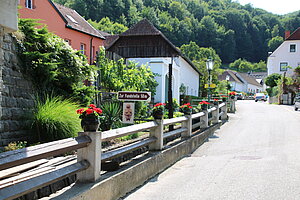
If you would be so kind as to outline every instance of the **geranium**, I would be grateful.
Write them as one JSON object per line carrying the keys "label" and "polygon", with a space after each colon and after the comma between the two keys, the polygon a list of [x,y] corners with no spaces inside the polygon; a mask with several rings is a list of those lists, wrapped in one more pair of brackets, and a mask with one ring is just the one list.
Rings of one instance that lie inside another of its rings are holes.
{"label": "geranium", "polygon": [[217,102],[218,101],[220,100],[218,99],[213,99],[213,101]]}
{"label": "geranium", "polygon": [[153,111],[163,111],[164,110],[164,106],[167,104],[164,103],[158,103],[153,106]]}
{"label": "geranium", "polygon": [[187,108],[191,109],[193,107],[189,104],[191,103],[187,103],[182,105],[179,107],[183,109],[185,108]]}
{"label": "geranium", "polygon": [[228,94],[231,96],[235,96],[237,94],[235,93],[237,92],[233,91]]}
{"label": "geranium", "polygon": [[76,110],[77,114],[80,114],[79,118],[83,119],[83,118],[87,117],[92,118],[92,117],[96,118],[102,114],[102,110],[101,109],[96,107],[94,104],[91,104],[87,107],[89,108],[83,108]]}
{"label": "geranium", "polygon": [[202,105],[204,104],[205,105],[211,104],[210,103],[206,101],[202,101],[198,103]]}

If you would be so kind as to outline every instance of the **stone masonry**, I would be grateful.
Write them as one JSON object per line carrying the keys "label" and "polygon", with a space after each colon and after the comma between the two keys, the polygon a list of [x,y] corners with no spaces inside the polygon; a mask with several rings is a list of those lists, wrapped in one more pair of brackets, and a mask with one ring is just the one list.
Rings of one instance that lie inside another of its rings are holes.
{"label": "stone masonry", "polygon": [[17,56],[16,49],[17,47],[15,38],[9,33],[5,33],[4,28],[0,26],[0,147],[6,146],[9,143],[13,141],[21,141],[30,140],[29,123],[29,119],[28,115],[32,109],[34,105],[32,98],[33,93],[32,84],[27,80],[25,78],[21,72],[20,65]]}

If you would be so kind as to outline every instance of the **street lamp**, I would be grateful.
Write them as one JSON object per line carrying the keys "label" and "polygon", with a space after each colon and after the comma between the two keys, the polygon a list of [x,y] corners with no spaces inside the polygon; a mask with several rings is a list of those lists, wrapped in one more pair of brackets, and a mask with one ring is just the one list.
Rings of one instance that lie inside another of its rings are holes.
{"label": "street lamp", "polygon": [[227,99],[226,97],[228,103],[228,81],[230,80],[230,76],[228,75],[226,75],[226,79],[227,83],[226,87],[227,91],[227,95],[226,93]]}
{"label": "street lamp", "polygon": [[210,57],[206,62],[206,66],[208,71],[208,102],[210,103],[211,94],[210,93],[210,89],[212,80],[210,79],[212,79],[211,76],[211,72],[213,68],[214,62]]}

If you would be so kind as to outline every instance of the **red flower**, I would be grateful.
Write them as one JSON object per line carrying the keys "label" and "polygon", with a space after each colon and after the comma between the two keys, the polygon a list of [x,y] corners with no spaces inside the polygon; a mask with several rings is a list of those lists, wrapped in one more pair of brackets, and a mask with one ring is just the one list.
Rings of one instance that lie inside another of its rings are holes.
{"label": "red flower", "polygon": [[198,104],[211,104],[209,102],[203,101]]}
{"label": "red flower", "polygon": [[93,109],[88,108],[86,111],[87,116],[88,115],[93,113]]}
{"label": "red flower", "polygon": [[82,114],[84,112],[84,108],[80,108],[82,109],[78,109],[77,112],[76,110],[77,114]]}
{"label": "red flower", "polygon": [[100,114],[102,114],[103,111],[99,108],[93,108],[94,111]]}
{"label": "red flower", "polygon": [[94,108],[95,108],[97,107],[93,104],[91,104],[87,107]]}
{"label": "red flower", "polygon": [[192,106],[188,106],[188,108],[192,108]]}
{"label": "red flower", "polygon": [[219,99],[213,99],[213,101],[219,101]]}

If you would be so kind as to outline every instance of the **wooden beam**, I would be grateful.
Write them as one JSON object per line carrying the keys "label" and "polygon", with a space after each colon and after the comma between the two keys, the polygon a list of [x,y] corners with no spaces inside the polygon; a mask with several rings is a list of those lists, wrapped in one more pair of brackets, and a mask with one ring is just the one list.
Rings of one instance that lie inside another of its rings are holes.
{"label": "wooden beam", "polygon": [[9,187],[4,188],[0,190],[0,198],[9,200],[10,199],[14,199],[21,196],[31,192],[48,185],[53,183],[66,177],[71,175],[88,168],[90,164],[86,161],[81,161],[81,162],[73,164],[68,166],[51,172],[28,180],[14,185]]}
{"label": "wooden beam", "polygon": [[147,139],[140,141],[134,143],[117,149],[104,153],[101,156],[101,161],[105,161],[110,160],[112,159],[120,156],[133,151],[140,148],[148,145],[154,142],[155,142],[156,138],[147,138]]}
{"label": "wooden beam", "polygon": [[47,143],[43,144],[12,151],[5,152],[0,154],[0,170],[6,169],[9,168],[30,162],[37,160],[54,156],[62,154],[67,152],[85,147],[91,142],[91,139],[87,136],[81,136],[79,137],[66,139]]}
{"label": "wooden beam", "polygon": [[109,141],[109,140],[121,137],[135,133],[139,132],[156,127],[157,126],[158,126],[156,122],[154,121],[150,122],[135,125],[121,128],[111,130],[102,132],[102,141]]}

